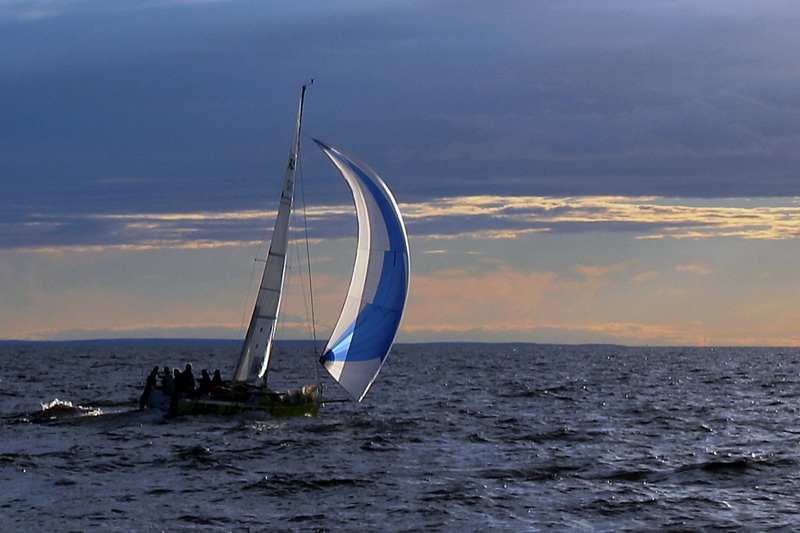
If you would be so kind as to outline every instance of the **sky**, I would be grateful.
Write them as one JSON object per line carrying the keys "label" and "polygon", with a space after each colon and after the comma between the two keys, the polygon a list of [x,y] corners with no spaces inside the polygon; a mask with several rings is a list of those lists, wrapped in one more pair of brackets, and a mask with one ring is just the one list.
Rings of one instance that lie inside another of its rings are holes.
{"label": "sky", "polygon": [[[280,190],[301,85],[315,79],[306,99],[299,205],[305,205],[309,229],[318,337],[326,338],[341,308],[355,251],[355,219],[348,188],[309,138],[316,137],[365,160],[393,189],[407,223],[413,278],[399,342],[475,341],[649,345],[800,345],[800,68],[800,4],[794,1],[707,0],[414,1],[84,0],[0,0],[0,339],[43,340],[145,337],[241,338],[244,333]],[[307,332],[302,290],[287,290],[281,336],[296,339]]]}

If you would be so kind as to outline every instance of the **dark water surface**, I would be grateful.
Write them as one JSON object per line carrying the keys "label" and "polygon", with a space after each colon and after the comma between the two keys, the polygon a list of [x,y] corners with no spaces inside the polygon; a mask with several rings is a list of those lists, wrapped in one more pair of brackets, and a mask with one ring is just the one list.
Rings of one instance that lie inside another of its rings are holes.
{"label": "dark water surface", "polygon": [[[153,366],[194,364],[196,376],[203,367],[230,373],[237,355],[236,347],[162,347],[38,345],[0,348],[0,531],[445,531],[794,531],[800,528],[800,429],[797,406],[800,389],[800,349],[627,348],[603,346],[469,345],[399,345],[364,403],[326,404],[317,418],[274,419],[264,416],[162,418],[156,413],[135,408],[146,375]],[[292,366],[277,366],[270,383],[279,390],[314,380],[312,363],[304,363],[305,378]],[[325,396],[343,398],[334,383],[325,380]]]}

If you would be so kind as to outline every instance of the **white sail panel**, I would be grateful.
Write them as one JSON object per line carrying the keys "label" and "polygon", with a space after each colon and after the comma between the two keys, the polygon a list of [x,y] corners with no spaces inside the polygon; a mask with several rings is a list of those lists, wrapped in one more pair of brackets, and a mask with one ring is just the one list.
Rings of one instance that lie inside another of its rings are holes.
{"label": "white sail panel", "polygon": [[314,140],[337,167],[353,192],[358,221],[358,243],[354,269],[348,293],[342,311],[321,359],[325,368],[349,394],[361,402],[374,381],[396,337],[407,299],[410,274],[408,240],[400,211],[392,194],[383,181],[365,165],[354,158],[319,141]]}
{"label": "white sail panel", "polygon": [[302,91],[284,183],[272,238],[254,309],[239,359],[234,374],[234,381],[252,382],[264,376],[268,370],[280,304],[285,274],[289,222],[292,208],[298,159],[304,95],[306,86]]}

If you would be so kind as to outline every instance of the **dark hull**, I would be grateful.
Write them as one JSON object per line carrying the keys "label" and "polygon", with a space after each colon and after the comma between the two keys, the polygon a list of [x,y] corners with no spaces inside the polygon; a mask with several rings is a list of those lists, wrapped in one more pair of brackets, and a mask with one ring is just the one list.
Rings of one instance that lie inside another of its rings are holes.
{"label": "dark hull", "polygon": [[297,416],[316,416],[322,404],[321,391],[318,384],[312,384],[297,390],[284,393],[277,393],[264,388],[245,386],[238,386],[231,389],[219,389],[200,394],[179,393],[174,397],[166,394],[163,390],[155,389],[150,392],[146,402],[146,408],[158,409],[172,416],[213,414],[218,415],[229,415],[250,412],[263,412],[276,417]]}

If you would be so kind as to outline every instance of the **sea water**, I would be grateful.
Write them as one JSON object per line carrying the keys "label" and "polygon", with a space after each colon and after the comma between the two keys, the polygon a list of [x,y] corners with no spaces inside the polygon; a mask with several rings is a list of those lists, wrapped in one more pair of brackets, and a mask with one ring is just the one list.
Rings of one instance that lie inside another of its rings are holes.
{"label": "sea water", "polygon": [[[197,376],[204,367],[230,373],[238,350],[232,346],[81,346],[32,345],[0,347],[0,531],[272,531],[276,532],[403,531],[793,531],[800,528],[800,422],[798,418],[800,349],[701,348],[630,348],[610,346],[427,344],[396,346],[366,401],[325,404],[317,418],[274,419],[262,414],[165,418],[160,413],[138,409],[138,399],[147,375],[154,365],[180,367],[192,361]],[[299,348],[283,347],[270,379],[275,388],[298,386],[316,379],[312,356],[303,358]],[[321,375],[327,398],[346,399],[336,384]]]}

